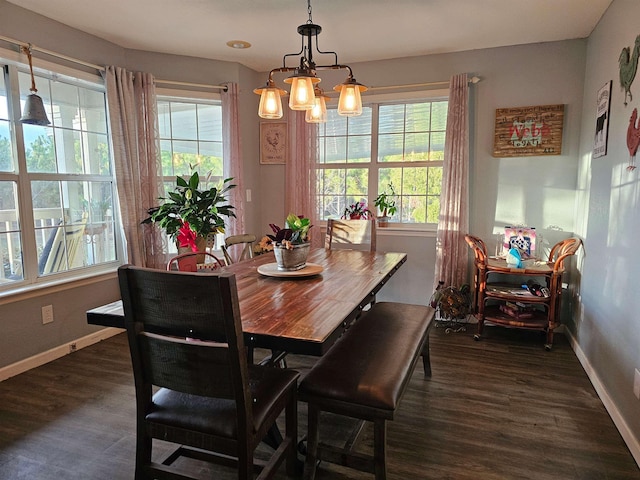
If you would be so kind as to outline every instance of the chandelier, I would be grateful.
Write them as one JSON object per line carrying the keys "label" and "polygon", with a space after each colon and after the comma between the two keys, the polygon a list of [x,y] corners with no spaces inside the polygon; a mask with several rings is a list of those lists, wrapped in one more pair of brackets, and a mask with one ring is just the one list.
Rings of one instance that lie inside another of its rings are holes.
{"label": "chandelier", "polygon": [[[297,27],[297,32],[302,36],[300,52],[285,54],[283,58],[283,67],[271,69],[265,86],[254,90],[254,93],[261,95],[258,114],[261,118],[270,119],[279,119],[283,116],[281,96],[286,95],[286,91],[277,87],[273,79],[274,72],[292,72],[294,73],[283,81],[291,86],[289,97],[289,108],[293,110],[306,110],[305,120],[310,123],[319,123],[326,122],[326,97],[322,89],[317,85],[321,80],[316,74],[316,70],[348,70],[348,76],[344,82],[335,86],[334,90],[340,93],[338,104],[338,114],[345,116],[357,116],[362,114],[361,92],[366,91],[367,87],[357,82],[349,66],[338,64],[337,53],[332,51],[325,52],[320,50],[318,46],[318,36],[322,30],[321,26],[313,23],[311,3],[307,0],[308,6],[308,22]],[[318,65],[314,62],[312,45],[315,38],[316,53],[324,55],[333,55],[335,63],[328,65]],[[300,56],[298,67],[287,67],[286,62],[288,57]]]}

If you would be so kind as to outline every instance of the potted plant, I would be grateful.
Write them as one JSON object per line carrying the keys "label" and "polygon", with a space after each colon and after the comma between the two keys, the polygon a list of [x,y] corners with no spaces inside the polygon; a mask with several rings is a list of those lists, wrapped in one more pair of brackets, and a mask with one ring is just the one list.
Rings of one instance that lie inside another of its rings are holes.
{"label": "potted plant", "polygon": [[225,217],[236,217],[233,206],[228,204],[225,194],[236,185],[230,183],[232,178],[224,179],[219,186],[202,189],[200,187],[200,178],[198,172],[194,172],[188,180],[177,176],[175,190],[168,193],[168,197],[159,197],[164,202],[159,206],[148,209],[149,217],[143,220],[142,224],[157,223],[177,243],[178,247],[188,247],[195,251],[204,251],[207,236],[218,233],[224,233],[225,223]]}
{"label": "potted plant", "polygon": [[396,195],[392,182],[388,184],[389,193],[383,192],[378,195],[374,201],[374,205],[381,211],[381,216],[377,218],[379,226],[384,227],[388,226],[389,217],[393,216],[397,211],[395,195]]}
{"label": "potted plant", "polygon": [[372,214],[370,210],[367,207],[365,202],[361,201],[353,204],[345,208],[344,212],[342,216],[343,219],[369,219]]}
{"label": "potted plant", "polygon": [[308,232],[311,227],[310,220],[302,215],[299,216],[291,213],[286,217],[284,229],[274,224],[269,224],[274,235],[267,235],[272,241],[273,249],[276,260],[278,270],[287,271],[292,271],[301,269],[305,267],[310,246],[308,236]]}

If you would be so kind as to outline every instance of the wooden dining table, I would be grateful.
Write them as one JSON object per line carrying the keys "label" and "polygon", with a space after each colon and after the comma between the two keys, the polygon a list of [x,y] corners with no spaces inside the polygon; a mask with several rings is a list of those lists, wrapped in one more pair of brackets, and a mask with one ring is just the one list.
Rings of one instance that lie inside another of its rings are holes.
{"label": "wooden dining table", "polygon": [[[406,253],[380,252],[367,252],[351,250],[332,250],[317,248],[310,251],[307,263],[315,271],[322,269],[319,273],[307,276],[274,276],[274,254],[269,253],[224,267],[223,271],[235,273],[245,342],[251,349],[262,348],[291,353],[321,356],[328,350],[363,308],[388,281],[407,259]],[[87,311],[88,324],[124,328],[124,315],[121,300]]]}

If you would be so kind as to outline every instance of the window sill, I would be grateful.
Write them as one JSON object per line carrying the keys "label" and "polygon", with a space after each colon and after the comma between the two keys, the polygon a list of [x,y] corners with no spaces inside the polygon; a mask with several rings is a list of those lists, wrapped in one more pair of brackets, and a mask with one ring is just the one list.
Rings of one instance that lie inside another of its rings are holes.
{"label": "window sill", "polygon": [[117,278],[117,266],[115,267],[106,267],[99,270],[93,270],[84,274],[49,280],[45,280],[35,283],[22,285],[5,291],[0,291],[0,305],[8,304],[62,291],[68,290],[82,286],[96,283],[113,278]]}

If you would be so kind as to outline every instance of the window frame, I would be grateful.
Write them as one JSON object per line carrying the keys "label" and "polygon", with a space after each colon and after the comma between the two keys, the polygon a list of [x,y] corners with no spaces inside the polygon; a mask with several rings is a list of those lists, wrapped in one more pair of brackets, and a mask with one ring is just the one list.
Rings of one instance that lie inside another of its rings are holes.
{"label": "window frame", "polygon": [[[102,76],[98,73],[93,74],[40,59],[34,67],[34,74],[54,82],[64,76],[64,83],[91,89],[105,95],[106,138],[109,148],[110,176],[87,173],[62,173],[28,172],[23,129],[19,120],[22,114],[18,73],[29,75],[29,65],[24,63],[24,57],[13,51],[0,48],[0,74],[5,75],[6,69],[6,88],[8,100],[11,142],[15,165],[15,172],[0,172],[0,180],[16,182],[17,188],[17,211],[19,215],[23,270],[23,279],[0,284],[0,299],[62,284],[72,283],[106,274],[112,274],[118,266],[124,263],[124,243],[122,230],[118,228],[121,224],[118,204],[116,179],[105,85]],[[33,206],[31,182],[42,181],[81,182],[110,182],[112,186],[112,218],[115,259],[44,275],[38,273],[39,255],[31,255],[37,251],[35,218]]]}
{"label": "window frame", "polygon": [[[368,169],[368,183],[367,204],[372,211],[375,207],[373,202],[378,194],[378,171],[385,168],[418,166],[437,167],[443,167],[444,160],[435,160],[419,162],[378,162],[378,136],[379,106],[385,105],[418,103],[422,101],[431,102],[449,100],[449,89],[431,89],[396,93],[368,94],[363,95],[363,107],[372,107],[371,132],[371,153],[370,162],[364,163],[324,163],[316,162],[317,170],[336,168],[342,169],[363,168]],[[377,229],[378,233],[398,231],[406,232],[427,233],[433,233],[437,231],[437,223],[415,223],[389,222],[388,227]],[[322,225],[326,225],[326,219],[318,221]],[[316,194],[316,200],[321,198]],[[320,208],[317,202],[315,207]]]}
{"label": "window frame", "polygon": [[[163,87],[156,87],[156,93],[157,101],[162,100],[220,106],[221,110],[221,122],[224,122],[222,103],[222,95],[218,91],[214,92],[198,90],[185,90]],[[224,133],[222,130],[220,139],[222,146],[222,150],[223,172],[220,180],[223,180],[229,176],[228,172],[223,171],[225,165],[224,158],[225,154],[224,149]],[[175,186],[176,175],[165,176],[162,171],[161,181],[163,185],[171,184]],[[166,239],[169,253],[177,253],[177,247],[170,237],[166,234]],[[215,244],[215,251],[220,251],[219,246],[223,244],[225,234],[217,234]],[[157,139],[160,144],[161,133],[159,130]],[[185,174],[181,178],[188,180],[189,175]],[[199,172],[202,181],[204,181],[203,172]],[[158,152],[162,152],[160,146]]]}

